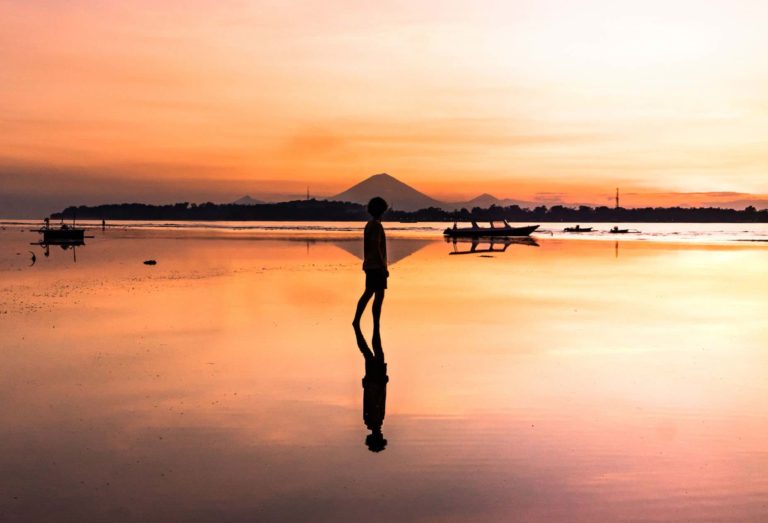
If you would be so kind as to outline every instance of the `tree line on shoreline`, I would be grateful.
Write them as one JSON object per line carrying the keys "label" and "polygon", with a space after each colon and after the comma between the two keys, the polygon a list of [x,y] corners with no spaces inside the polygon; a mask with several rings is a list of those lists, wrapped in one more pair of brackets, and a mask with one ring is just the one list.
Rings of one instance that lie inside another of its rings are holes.
{"label": "tree line on shoreline", "polygon": [[[499,220],[522,222],[698,222],[702,223],[727,222],[768,222],[768,209],[758,210],[751,206],[741,210],[712,207],[697,207],[691,208],[677,207],[613,208],[605,206],[593,207],[586,206],[568,207],[560,205],[523,208],[516,205],[505,207],[492,205],[486,209],[478,207],[453,211],[432,207],[410,212],[392,209],[385,214],[384,221],[421,222],[482,221]],[[164,205],[155,205],[135,203],[110,204],[94,206],[72,206],[51,215],[51,219],[126,220],[217,221],[363,221],[369,218],[364,205],[346,202],[310,199],[285,202],[250,205],[205,203],[199,204],[186,202]]]}

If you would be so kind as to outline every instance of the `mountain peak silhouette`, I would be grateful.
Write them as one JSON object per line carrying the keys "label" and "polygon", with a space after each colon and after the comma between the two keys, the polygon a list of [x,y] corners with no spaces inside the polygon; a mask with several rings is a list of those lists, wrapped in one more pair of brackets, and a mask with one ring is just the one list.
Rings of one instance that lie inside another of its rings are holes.
{"label": "mountain peak silhouette", "polygon": [[398,210],[413,211],[429,207],[441,207],[443,203],[426,195],[386,173],[380,173],[371,176],[343,192],[329,198],[331,200],[352,202],[366,205],[370,199],[376,196],[381,196],[389,203],[390,207]]}
{"label": "mountain peak silhouette", "polygon": [[500,199],[488,193],[484,193],[468,201],[454,202],[446,202],[435,199],[419,191],[386,173],[379,173],[369,177],[343,192],[327,199],[331,200],[352,202],[365,205],[373,196],[382,196],[394,210],[415,211],[430,207],[435,207],[450,211],[455,209],[479,207],[486,208],[492,205],[504,206],[517,205],[524,207],[534,207],[538,203],[528,201],[505,198]]}
{"label": "mountain peak silhouette", "polygon": [[262,204],[266,202],[264,202],[251,197],[250,195],[246,195],[232,202],[233,204],[244,205],[253,205]]}
{"label": "mountain peak silhouette", "polygon": [[381,173],[370,176],[368,179],[388,180],[398,182],[400,181],[395,178],[387,173]]}

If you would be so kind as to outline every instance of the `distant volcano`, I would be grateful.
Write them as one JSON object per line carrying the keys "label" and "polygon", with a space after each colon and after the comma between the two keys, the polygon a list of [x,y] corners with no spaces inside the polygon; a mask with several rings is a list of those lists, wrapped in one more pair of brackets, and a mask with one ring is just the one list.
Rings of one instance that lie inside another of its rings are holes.
{"label": "distant volcano", "polygon": [[266,202],[264,202],[260,200],[255,199],[248,195],[246,195],[232,202],[233,204],[242,205],[253,205],[262,204]]}
{"label": "distant volcano", "polygon": [[328,200],[343,201],[365,204],[374,196],[382,196],[394,210],[414,211],[430,207],[435,207],[450,211],[455,209],[479,207],[487,208],[491,205],[507,206],[516,204],[522,207],[533,207],[535,203],[509,199],[501,200],[486,193],[466,202],[445,202],[437,200],[417,190],[387,174],[383,173],[371,176],[343,192],[328,198]]}
{"label": "distant volcano", "polygon": [[475,207],[487,208],[493,205],[504,207],[515,205],[522,207],[534,207],[538,204],[534,202],[506,198],[504,199],[500,199],[487,193],[485,193],[468,201],[445,204],[443,208],[447,210],[465,208],[469,210]]}
{"label": "distant volcano", "polygon": [[394,210],[414,211],[429,207],[445,207],[444,203],[434,199],[387,174],[383,173],[371,176],[343,192],[328,198],[329,200],[342,201],[365,204],[373,197],[380,196],[384,198]]}

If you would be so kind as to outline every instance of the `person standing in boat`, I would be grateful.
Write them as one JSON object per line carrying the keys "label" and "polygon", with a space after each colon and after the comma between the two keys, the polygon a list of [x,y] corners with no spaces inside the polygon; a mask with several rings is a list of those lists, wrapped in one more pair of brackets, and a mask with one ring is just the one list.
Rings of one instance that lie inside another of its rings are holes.
{"label": "person standing in boat", "polygon": [[381,217],[388,207],[387,201],[380,197],[375,197],[370,200],[367,209],[372,218],[365,226],[364,235],[364,255],[363,268],[366,276],[365,289],[358,302],[353,322],[354,329],[359,329],[360,320],[370,299],[375,298],[372,305],[373,323],[373,344],[380,346],[380,316],[389,274],[387,260],[386,238],[383,226],[380,221]]}

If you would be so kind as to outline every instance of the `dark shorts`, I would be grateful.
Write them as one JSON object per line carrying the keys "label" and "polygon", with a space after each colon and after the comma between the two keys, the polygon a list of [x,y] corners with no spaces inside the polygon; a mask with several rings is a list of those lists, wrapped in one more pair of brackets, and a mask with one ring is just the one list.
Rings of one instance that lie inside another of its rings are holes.
{"label": "dark shorts", "polygon": [[366,289],[375,291],[380,290],[387,289],[387,285],[388,271],[385,269],[369,269],[365,270],[366,278]]}

